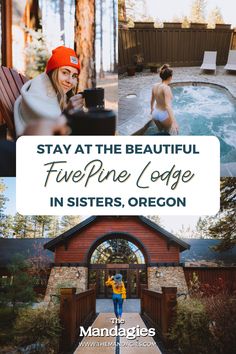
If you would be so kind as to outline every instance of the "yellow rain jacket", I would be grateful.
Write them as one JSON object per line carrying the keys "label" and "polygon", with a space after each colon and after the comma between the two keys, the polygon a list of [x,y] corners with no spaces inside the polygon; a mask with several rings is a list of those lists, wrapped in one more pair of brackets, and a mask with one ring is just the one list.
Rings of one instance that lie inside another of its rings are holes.
{"label": "yellow rain jacket", "polygon": [[113,280],[109,277],[105,284],[107,285],[105,286],[111,286],[112,288],[113,293],[116,294],[120,294],[122,295],[122,299],[126,299],[126,291],[123,281],[121,283],[121,287],[120,287],[117,289],[115,285],[116,284],[114,280]]}

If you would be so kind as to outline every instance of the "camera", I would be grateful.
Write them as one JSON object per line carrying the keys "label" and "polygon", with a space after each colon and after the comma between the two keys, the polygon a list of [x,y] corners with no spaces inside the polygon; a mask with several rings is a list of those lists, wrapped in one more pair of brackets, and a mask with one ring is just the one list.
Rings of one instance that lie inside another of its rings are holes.
{"label": "camera", "polygon": [[87,112],[80,110],[78,110],[70,114],[69,112],[65,112],[67,118],[68,124],[71,129],[70,135],[115,135],[116,129],[116,115],[114,111],[106,109],[91,109]]}

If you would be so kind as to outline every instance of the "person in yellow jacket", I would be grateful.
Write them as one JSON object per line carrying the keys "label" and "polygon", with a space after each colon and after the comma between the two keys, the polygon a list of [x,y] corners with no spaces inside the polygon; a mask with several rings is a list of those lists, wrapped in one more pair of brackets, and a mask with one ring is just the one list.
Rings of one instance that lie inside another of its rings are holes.
{"label": "person in yellow jacket", "polygon": [[105,286],[111,286],[112,288],[113,293],[112,298],[114,306],[114,311],[117,318],[120,319],[122,316],[123,306],[123,302],[125,298],[126,300],[126,290],[124,284],[122,280],[122,275],[120,274],[116,274],[115,276],[109,277],[105,284],[107,285]]}

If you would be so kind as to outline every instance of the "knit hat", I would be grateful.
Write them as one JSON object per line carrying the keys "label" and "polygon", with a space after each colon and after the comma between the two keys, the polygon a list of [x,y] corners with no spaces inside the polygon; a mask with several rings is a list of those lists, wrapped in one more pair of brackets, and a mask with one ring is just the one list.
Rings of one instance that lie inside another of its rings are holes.
{"label": "knit hat", "polygon": [[117,274],[113,276],[115,277],[113,278],[115,282],[121,282],[122,280],[122,275],[121,274]]}
{"label": "knit hat", "polygon": [[79,60],[74,50],[63,46],[59,46],[52,51],[52,55],[49,59],[47,63],[46,69],[46,73],[48,73],[53,70],[60,67],[65,66],[70,66],[76,68],[80,73],[80,65]]}

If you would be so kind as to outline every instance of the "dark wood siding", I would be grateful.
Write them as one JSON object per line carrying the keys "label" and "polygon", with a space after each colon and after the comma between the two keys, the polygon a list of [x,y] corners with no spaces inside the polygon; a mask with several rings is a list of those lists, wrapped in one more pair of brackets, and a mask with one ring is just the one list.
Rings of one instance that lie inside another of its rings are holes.
{"label": "dark wood siding", "polygon": [[149,262],[179,262],[179,247],[173,244],[169,245],[166,238],[148,226],[143,224],[138,218],[132,217],[105,217],[96,220],[85,229],[76,235],[67,242],[67,245],[61,245],[56,248],[55,253],[55,263],[71,262],[69,263],[78,262],[87,262],[87,254],[91,246],[95,240],[108,233],[117,232],[122,232],[127,233],[135,237],[138,241],[142,243],[148,254]]}
{"label": "dark wood siding", "polygon": [[159,64],[168,63],[173,66],[200,66],[203,59],[204,51],[217,51],[217,65],[226,65],[230,45],[233,50],[236,41],[232,40],[233,30],[220,28],[214,29],[175,28],[130,28],[128,29],[119,29],[119,71],[124,72],[128,65],[134,64],[134,55],[140,53],[143,55],[145,64],[154,62]]}
{"label": "dark wood siding", "polygon": [[236,289],[236,268],[234,267],[199,267],[184,267],[184,272],[185,276],[188,286],[190,286],[190,281],[192,280],[193,274],[194,273],[196,274],[201,285],[202,284],[208,284],[211,286],[217,286],[218,284],[219,279],[222,279],[224,284],[225,288],[231,292],[234,292]]}

